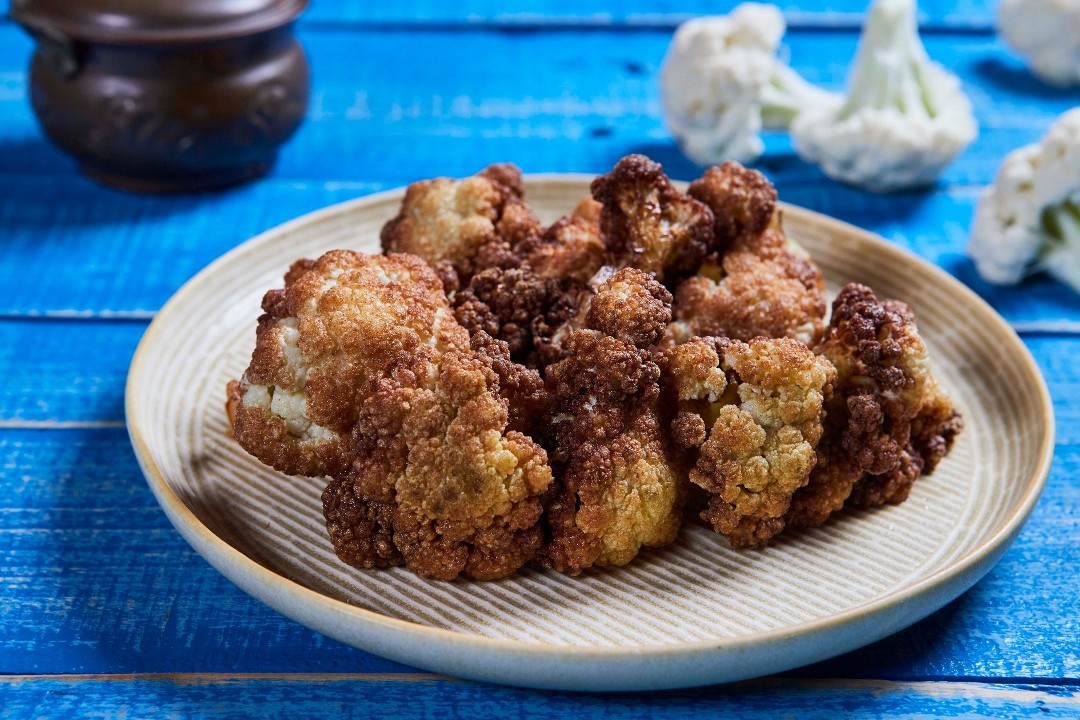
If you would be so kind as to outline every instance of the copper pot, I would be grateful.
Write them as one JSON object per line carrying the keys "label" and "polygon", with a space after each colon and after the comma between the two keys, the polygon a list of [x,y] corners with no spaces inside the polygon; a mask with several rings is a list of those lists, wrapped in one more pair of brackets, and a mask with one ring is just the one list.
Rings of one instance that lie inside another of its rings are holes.
{"label": "copper pot", "polygon": [[127,190],[157,192],[203,190],[237,183],[262,175],[271,167],[280,145],[293,134],[303,119],[309,91],[309,68],[302,50],[293,35],[293,22],[307,5],[307,0],[53,0],[13,0],[11,16],[37,40],[30,71],[31,104],[46,136],[77,159],[83,172],[98,181]]}

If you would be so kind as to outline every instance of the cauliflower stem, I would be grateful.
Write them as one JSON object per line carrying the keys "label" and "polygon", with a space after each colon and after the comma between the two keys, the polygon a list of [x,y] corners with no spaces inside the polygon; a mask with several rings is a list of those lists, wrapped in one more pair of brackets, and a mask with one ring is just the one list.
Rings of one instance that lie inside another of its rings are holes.
{"label": "cauliflower stem", "polygon": [[1043,210],[1041,221],[1042,241],[1040,252],[1041,259],[1038,266],[1059,280],[1068,284],[1074,288],[1080,289],[1080,207],[1075,200],[1068,200],[1058,205]]}
{"label": "cauliflower stem", "polygon": [[819,165],[832,178],[877,192],[887,192],[930,184],[940,175],[946,165],[976,137],[977,129],[970,103],[963,93],[958,79],[929,58],[918,34],[914,0],[877,0],[870,9],[852,68],[849,92],[839,107],[812,106],[792,120],[791,130],[794,147],[802,159]]}

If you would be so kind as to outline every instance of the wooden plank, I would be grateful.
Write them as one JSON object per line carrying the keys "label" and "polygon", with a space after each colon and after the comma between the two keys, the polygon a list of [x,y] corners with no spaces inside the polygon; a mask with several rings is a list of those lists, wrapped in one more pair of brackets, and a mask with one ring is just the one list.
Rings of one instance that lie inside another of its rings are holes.
{"label": "wooden plank", "polygon": [[[313,27],[301,33],[315,75],[308,120],[283,154],[276,176],[293,179],[405,182],[438,173],[463,174],[490,160],[514,160],[530,171],[602,171],[627,151],[677,152],[663,124],[657,86],[658,69],[671,36],[668,30],[496,32],[481,29],[392,31],[347,30]],[[988,184],[1004,152],[1038,138],[1054,118],[1080,101],[1079,91],[1052,89],[1035,82],[1003,44],[988,36],[946,33],[925,38],[930,54],[961,76],[983,130],[983,137],[946,171],[947,184]],[[70,173],[71,162],[44,146],[26,101],[25,65],[31,46],[29,40],[11,26],[0,28],[0,136],[8,140],[3,173]],[[794,67],[813,81],[832,88],[842,88],[857,39],[854,33],[819,30],[790,32],[786,45]],[[769,145],[777,179],[819,181],[818,170],[790,157],[790,146],[782,135]],[[380,62],[343,62],[360,48]]]}
{"label": "wooden plank", "polygon": [[[0,136],[6,139],[0,177],[0,222],[6,247],[0,259],[0,279],[10,290],[0,302],[0,314],[131,314],[148,316],[188,277],[216,255],[260,230],[316,207],[435,174],[466,175],[490,160],[516,160],[525,170],[603,172],[623,153],[642,150],[662,161],[675,177],[693,177],[699,170],[682,157],[663,131],[654,79],[668,34],[648,31],[621,34],[550,32],[523,34],[478,31],[402,33],[311,29],[305,36],[317,80],[308,122],[287,148],[272,179],[225,193],[174,198],[146,198],[108,191],[74,175],[71,162],[42,140],[27,107],[24,66],[31,44],[11,27],[0,27]],[[989,182],[1004,151],[1037,138],[1058,112],[1076,103],[1077,94],[1038,87],[1011,71],[999,45],[985,38],[957,35],[931,36],[929,42],[956,62],[986,127],[980,140],[959,159],[936,191],[883,197],[838,186],[793,156],[785,137],[772,137],[760,166],[777,182],[784,198],[889,234],[915,237],[920,251],[941,260],[958,261],[954,273],[976,282],[961,254],[976,186]],[[1076,320],[1077,296],[1038,282],[1019,293],[982,288],[1014,322]],[[792,55],[814,79],[833,86],[841,82],[854,39],[851,33],[805,32],[793,34]],[[338,62],[359,45],[387,62],[360,64]],[[398,83],[386,68],[417,67]],[[26,273],[28,266],[51,269],[39,276]],[[498,64],[482,61],[490,56],[506,58]]]}
{"label": "wooden plank", "polygon": [[[304,16],[303,23],[353,23],[365,25],[422,26],[433,25],[486,25],[512,27],[529,27],[557,25],[590,26],[671,27],[691,16],[726,13],[738,4],[738,0],[677,2],[673,0],[659,0],[651,2],[605,2],[601,0],[588,0],[571,4],[542,0],[524,0],[509,5],[488,0],[469,0],[453,3],[443,3],[436,0],[415,0],[405,3],[368,3],[353,0],[346,2],[314,2]],[[784,12],[790,26],[807,27],[861,26],[867,0],[829,0],[825,2],[806,0],[782,0],[776,3]],[[990,31],[993,27],[993,4],[987,0],[923,0],[919,4],[919,17],[923,27]]]}
{"label": "wooden plank", "polygon": [[[377,4],[351,0],[333,2],[322,0],[311,5],[298,21],[304,27],[328,25],[341,26],[412,28],[439,26],[447,27],[542,28],[561,27],[650,28],[671,28],[694,16],[728,13],[740,0],[676,2],[672,0],[661,0],[615,3],[593,0],[569,4],[546,0],[520,0],[511,6],[489,0],[465,0],[454,3],[443,3],[436,0],[413,0],[409,2]],[[994,31],[994,6],[989,0],[924,0],[919,3],[918,20],[924,30],[957,30],[988,33]],[[790,28],[860,28],[868,2],[864,0],[830,0],[823,2],[808,0],[781,0],[775,3],[782,11]]]}
{"label": "wooden plank", "polygon": [[0,368],[5,369],[6,381],[0,388],[0,426],[44,427],[73,423],[122,425],[124,416],[124,385],[131,356],[146,327],[146,321],[87,322],[82,320],[0,320]]}
{"label": "wooden plank", "polygon": [[[0,428],[49,429],[75,425],[87,427],[123,426],[124,413],[123,406],[127,368],[134,350],[147,325],[141,321],[10,319],[0,321],[0,365],[6,380],[0,386]],[[1080,351],[1080,338],[1073,336],[1031,335],[1025,340],[1049,383],[1059,424],[1058,437],[1063,444],[1080,443],[1080,378],[1076,358]],[[1015,290],[1017,303],[1022,303],[1024,295]]]}
{"label": "wooden plank", "polygon": [[[357,197],[387,185],[375,183],[315,183],[269,180],[219,194],[185,198],[143,197],[118,194],[76,177],[0,177],[0,226],[3,230],[5,251],[0,257],[0,284],[10,289],[0,297],[0,316],[129,317],[147,319],[188,279],[217,256],[250,237],[277,224],[326,205]],[[827,183],[794,184],[782,181],[777,184],[783,199],[874,231],[940,265],[984,296],[1008,321],[1021,325],[1043,322],[1080,323],[1080,294],[1046,278],[1035,278],[1016,288],[997,288],[981,281],[964,252],[977,192],[963,189],[940,193],[881,196]],[[656,154],[676,170],[681,169],[674,158]],[[28,273],[25,268],[48,268],[47,273]]]}
{"label": "wooden plank", "polygon": [[104,717],[191,716],[245,719],[257,708],[260,715],[305,718],[364,718],[467,717],[479,720],[515,717],[596,719],[607,718],[698,718],[704,715],[750,720],[758,718],[911,717],[965,718],[978,717],[1075,717],[1080,711],[1080,689],[1075,685],[960,683],[901,683],[842,680],[765,680],[709,689],[643,694],[599,694],[547,692],[454,681],[433,676],[394,678],[351,676],[169,676],[159,677],[17,677],[0,679],[0,702],[12,717]]}
{"label": "wooden plank", "polygon": [[394,672],[404,667],[337,643],[286,619],[247,596],[202,561],[173,530],[153,498],[137,466],[124,429],[43,431],[0,430],[0,674],[27,673],[114,672],[268,670]]}
{"label": "wooden plank", "polygon": [[[398,672],[402,667],[332,641],[282,617],[245,595],[198,558],[169,526],[140,474],[123,429],[77,429],[46,431],[0,430],[0,674],[176,672]],[[1080,560],[1080,444],[1060,445],[1048,486],[1028,525],[1000,563],[971,591],[921,624],[867,648],[793,674],[895,679],[962,678],[1080,678],[1080,612],[1072,579]]]}

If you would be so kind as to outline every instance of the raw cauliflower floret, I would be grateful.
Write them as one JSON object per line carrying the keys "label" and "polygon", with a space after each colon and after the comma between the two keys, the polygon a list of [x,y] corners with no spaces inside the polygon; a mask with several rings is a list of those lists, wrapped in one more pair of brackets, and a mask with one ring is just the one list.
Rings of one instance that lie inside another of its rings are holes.
{"label": "raw cauliflower floret", "polygon": [[992,283],[1015,284],[1031,273],[1043,270],[1080,291],[1080,108],[1062,114],[1039,143],[1023,147],[1007,155],[998,172],[995,184],[983,194],[977,205],[968,250],[981,276]]}
{"label": "raw cauliflower floret", "polygon": [[723,338],[696,337],[668,352],[665,358],[665,379],[677,398],[679,408],[671,427],[676,444],[694,451],[695,464],[688,477],[709,494],[708,507],[701,516],[738,548],[760,548],[784,528],[784,516],[794,493],[806,484],[816,461],[815,449],[822,434],[823,403],[829,396],[837,373],[830,363],[793,339],[756,338],[746,343]]}
{"label": "raw cauliflower floret", "polygon": [[963,420],[931,373],[927,349],[919,335],[913,313],[906,304],[893,300],[879,300],[869,287],[853,283],[844,287],[834,302],[832,315],[825,337],[814,350],[833,364],[838,374],[831,400],[827,403],[824,438],[818,448],[818,463],[807,485],[796,493],[785,518],[789,527],[819,526],[847,502],[864,508],[904,501],[918,475],[931,473],[963,427]]}
{"label": "raw cauliflower floret", "polygon": [[715,254],[700,266],[696,274],[680,282],[675,291],[675,336],[724,336],[746,341],[758,336],[795,338],[808,343],[814,342],[822,332],[826,307],[823,276],[808,255],[784,235],[780,213],[776,208],[777,192],[762,174],[728,161],[720,166],[711,168],[690,185],[689,194],[709,207],[715,219],[713,247]]}
{"label": "raw cauliflower floret", "polygon": [[475,273],[489,267],[511,267],[519,264],[514,247],[538,236],[542,229],[539,221],[523,200],[523,186],[520,171],[510,163],[490,166],[475,176],[459,180],[440,178],[413,183],[408,187],[398,215],[382,228],[381,239],[384,252],[415,253],[433,266],[445,263],[452,267],[464,284]]}
{"label": "raw cauliflower floret", "polygon": [[509,421],[507,402],[499,395],[499,377],[487,355],[474,350],[422,348],[415,352],[398,354],[398,360],[376,381],[361,407],[353,432],[354,456],[349,470],[329,482],[322,499],[330,539],[343,562],[362,568],[402,565],[425,577],[451,581],[460,575],[481,581],[506,577],[534,558],[544,539],[539,522],[543,510],[540,499],[553,479],[545,451],[527,436],[506,429]]}
{"label": "raw cauliflower floret", "polygon": [[681,25],[676,32],[661,68],[661,94],[667,126],[685,154],[698,164],[709,165],[728,159],[749,163],[761,155],[764,145],[759,135],[762,128],[783,129],[804,107],[837,105],[840,99],[809,84],[775,56],[785,29],[784,18],[776,6],[744,2],[728,15],[696,18]]}
{"label": "raw cauliflower floret", "polygon": [[970,104],[957,77],[929,58],[918,34],[915,13],[915,0],[874,0],[864,27],[852,72],[848,95],[841,105],[809,107],[795,117],[790,127],[794,148],[804,160],[817,164],[830,177],[880,193],[930,184],[977,135],[977,126]]}
{"label": "raw cauliflower floret", "polygon": [[661,166],[643,155],[628,155],[620,160],[608,174],[597,177],[591,185],[592,195],[603,206],[600,215],[601,230],[614,266],[635,268],[655,275],[660,282],[670,283],[679,276],[695,272],[711,248],[713,217],[709,208],[702,203],[678,191],[664,173]]}
{"label": "raw cauliflower floret", "polygon": [[544,508],[548,537],[540,561],[557,570],[576,575],[589,566],[624,565],[635,557],[642,546],[657,547],[671,543],[677,534],[683,497],[683,482],[670,454],[659,406],[659,368],[645,348],[655,342],[670,319],[670,294],[648,274],[632,269],[622,269],[601,286],[588,311],[584,328],[572,332],[564,344],[565,358],[546,369],[546,385],[552,403],[549,442],[557,480]]}
{"label": "raw cauliflower floret", "polygon": [[1080,5],[1073,0],[999,0],[997,11],[997,26],[1004,40],[1019,53],[1027,58],[1034,73],[1045,82],[1063,87],[1080,84]]}
{"label": "raw cauliflower floret", "polygon": [[373,256],[337,249],[313,261],[297,261],[286,276],[284,288],[266,293],[251,361],[239,382],[231,387],[233,430],[238,441],[250,454],[284,473],[311,476],[334,475],[347,468],[350,460],[350,436],[370,381],[379,376],[395,353],[410,353],[425,347],[444,349],[469,347],[469,334],[456,323],[437,276],[420,258],[408,255]]}

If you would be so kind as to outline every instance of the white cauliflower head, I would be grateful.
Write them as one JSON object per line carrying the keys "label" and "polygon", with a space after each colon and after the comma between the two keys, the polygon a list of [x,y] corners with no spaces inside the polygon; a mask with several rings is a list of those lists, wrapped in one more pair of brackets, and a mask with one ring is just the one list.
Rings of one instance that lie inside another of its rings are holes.
{"label": "white cauliflower head", "polygon": [[841,106],[809,108],[794,119],[791,130],[794,147],[802,159],[819,165],[829,177],[880,193],[933,183],[948,163],[975,139],[977,128],[971,106],[956,77],[929,58],[916,30],[915,0],[877,0],[871,8],[860,41],[851,76],[849,95]]}
{"label": "white cauliflower head", "polygon": [[1028,61],[1033,72],[1042,80],[1053,85],[1064,86],[1080,84],[1080,3],[1075,0],[1000,0],[997,13],[997,25],[1004,40]]}
{"label": "white cauliflower head", "polygon": [[982,278],[997,284],[1014,284],[1030,273],[1043,270],[1080,290],[1080,107],[1062,115],[1039,143],[1019,148],[1008,155],[999,169],[995,184],[984,193],[977,205],[968,250]]}
{"label": "white cauliflower head", "polygon": [[697,18],[682,24],[675,34],[661,70],[661,92],[667,126],[688,158],[702,165],[716,164],[726,159],[749,162],[761,155],[764,145],[759,135],[762,127],[785,129],[802,108],[811,105],[837,105],[837,98],[810,85],[775,56],[786,28],[782,15],[776,6],[745,2],[728,15]]}

